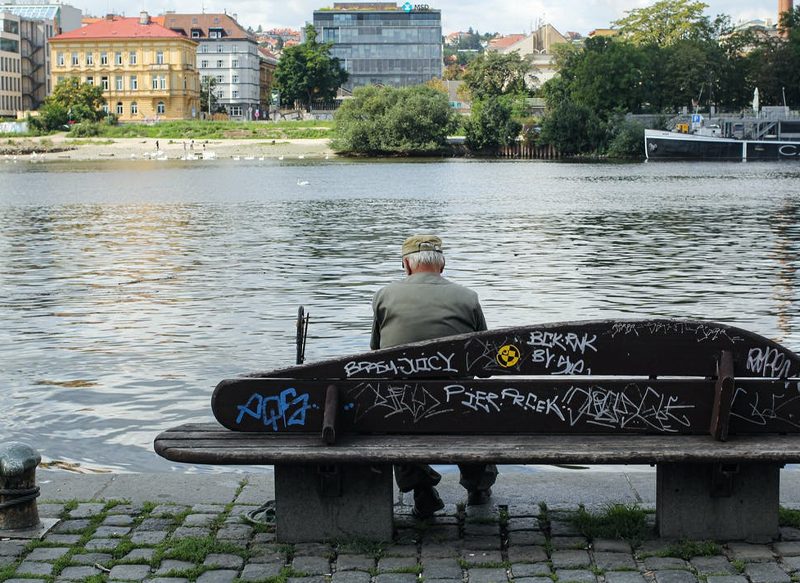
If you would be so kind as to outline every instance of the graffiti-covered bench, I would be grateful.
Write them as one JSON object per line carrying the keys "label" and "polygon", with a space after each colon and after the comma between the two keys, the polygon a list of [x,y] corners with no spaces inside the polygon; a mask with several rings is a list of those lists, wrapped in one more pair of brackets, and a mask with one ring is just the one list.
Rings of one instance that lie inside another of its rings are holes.
{"label": "graffiti-covered bench", "polygon": [[222,381],[213,392],[212,411],[220,424],[188,424],[162,433],[155,441],[156,452],[171,460],[190,463],[274,465],[278,540],[287,542],[347,537],[390,538],[392,533],[392,463],[605,464],[655,464],[657,468],[657,521],[661,536],[697,538],[775,537],[778,531],[779,467],[800,460],[800,357],[780,345],[743,329],[702,321],[650,320],[575,322],[494,330],[422,342]]}

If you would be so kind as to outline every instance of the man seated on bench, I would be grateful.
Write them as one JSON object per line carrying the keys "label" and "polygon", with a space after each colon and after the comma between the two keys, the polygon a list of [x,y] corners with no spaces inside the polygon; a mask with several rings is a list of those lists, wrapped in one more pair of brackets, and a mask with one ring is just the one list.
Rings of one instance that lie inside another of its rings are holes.
{"label": "man seated on bench", "polygon": [[[441,239],[433,235],[417,235],[407,238],[402,247],[402,263],[407,277],[378,290],[373,300],[373,321],[371,349],[385,348],[402,344],[466,333],[486,330],[487,326],[477,295],[474,291],[450,281],[441,275],[445,265]],[[418,518],[428,518],[445,506],[435,488],[442,476],[428,465],[402,464],[394,467],[396,481],[401,492],[414,491],[413,515]],[[460,484],[468,490],[468,505],[486,504],[491,496],[491,487],[496,480],[497,470],[496,465],[476,464],[459,464],[461,476]]]}

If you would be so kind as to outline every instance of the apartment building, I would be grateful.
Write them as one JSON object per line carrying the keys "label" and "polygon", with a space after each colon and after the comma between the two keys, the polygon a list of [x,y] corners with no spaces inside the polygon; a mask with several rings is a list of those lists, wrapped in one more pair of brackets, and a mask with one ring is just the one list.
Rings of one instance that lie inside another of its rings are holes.
{"label": "apartment building", "polygon": [[22,109],[22,77],[21,73],[22,67],[20,52],[20,18],[10,13],[0,12],[0,117],[15,117],[17,112]]}
{"label": "apartment building", "polygon": [[442,76],[443,60],[441,11],[430,8],[426,5],[413,5],[408,2],[400,6],[393,2],[374,2],[370,3],[343,2],[334,3],[333,7],[314,11],[313,23],[317,31],[319,42],[332,42],[331,56],[338,57],[350,76],[343,88],[350,90],[358,86],[379,84],[398,87],[420,84]]}
{"label": "apartment building", "polygon": [[197,43],[196,55],[198,72],[201,78],[210,77],[214,79],[217,104],[224,108],[232,119],[255,119],[255,111],[261,112],[267,104],[261,100],[260,82],[261,78],[261,61],[256,40],[236,20],[235,15],[221,14],[188,14],[168,13],[161,18],[165,27]]}
{"label": "apartment building", "polygon": [[77,30],[59,35],[50,40],[53,84],[69,77],[78,77],[82,82],[101,86],[107,102],[108,111],[117,115],[121,121],[136,121],[190,119],[199,115],[199,98],[200,82],[196,67],[196,42],[151,20],[144,11],[138,18],[111,16]]}

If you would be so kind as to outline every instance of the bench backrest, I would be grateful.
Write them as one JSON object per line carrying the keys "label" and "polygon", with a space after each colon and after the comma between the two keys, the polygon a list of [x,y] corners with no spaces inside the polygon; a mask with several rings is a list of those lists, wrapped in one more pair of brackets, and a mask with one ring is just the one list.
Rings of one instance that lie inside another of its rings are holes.
{"label": "bench backrest", "polygon": [[800,430],[800,357],[779,344],[742,329],[711,322],[676,320],[609,320],[563,323],[492,330],[406,345],[221,381],[215,390],[211,405],[216,417],[225,426],[238,431],[319,431],[326,421],[340,432],[477,433],[603,433],[616,432],[673,433],[711,433],[722,440],[729,433],[792,432]]}

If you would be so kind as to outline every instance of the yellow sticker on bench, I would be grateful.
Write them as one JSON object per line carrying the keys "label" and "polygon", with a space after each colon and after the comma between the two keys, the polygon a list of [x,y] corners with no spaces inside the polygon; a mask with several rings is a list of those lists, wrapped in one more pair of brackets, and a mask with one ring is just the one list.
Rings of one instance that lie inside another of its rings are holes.
{"label": "yellow sticker on bench", "polygon": [[505,368],[509,368],[512,367],[518,363],[520,359],[520,351],[516,346],[508,344],[501,347],[498,352],[496,359],[499,365]]}

